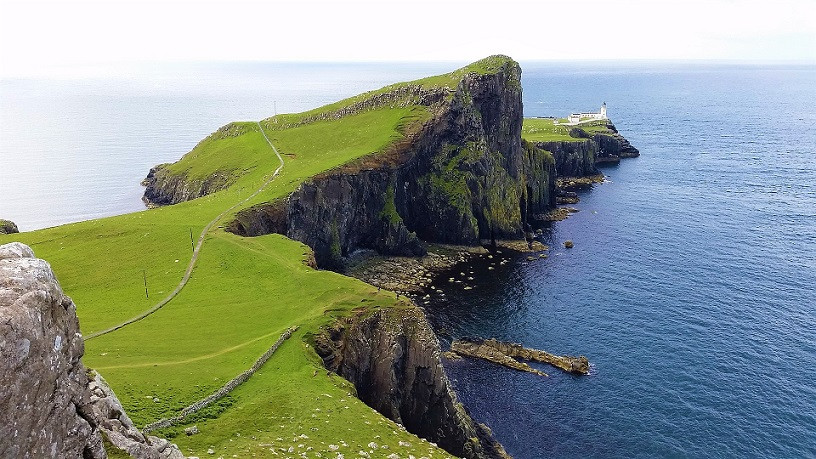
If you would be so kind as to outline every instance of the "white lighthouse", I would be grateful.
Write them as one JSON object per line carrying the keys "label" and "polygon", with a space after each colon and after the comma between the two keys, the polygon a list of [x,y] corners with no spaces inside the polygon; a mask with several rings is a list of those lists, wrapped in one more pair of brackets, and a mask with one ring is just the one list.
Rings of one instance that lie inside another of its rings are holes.
{"label": "white lighthouse", "polygon": [[605,102],[604,101],[600,109],[600,118],[603,119],[608,119],[607,114],[607,106]]}

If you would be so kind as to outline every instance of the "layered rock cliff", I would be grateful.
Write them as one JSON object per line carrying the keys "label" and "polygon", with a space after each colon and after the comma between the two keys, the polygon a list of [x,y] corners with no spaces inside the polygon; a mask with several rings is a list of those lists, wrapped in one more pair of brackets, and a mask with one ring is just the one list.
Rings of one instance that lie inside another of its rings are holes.
{"label": "layered rock cliff", "polygon": [[503,63],[496,72],[465,74],[448,97],[430,99],[429,110],[435,115],[388,155],[390,160],[374,167],[355,168],[354,164],[320,175],[305,183],[286,199],[276,203],[263,204],[243,211],[230,226],[231,231],[244,235],[258,235],[271,231],[283,233],[312,247],[319,266],[332,268],[340,266],[345,256],[358,248],[373,248],[384,254],[419,255],[425,253],[420,241],[475,245],[484,240],[523,237],[529,210],[544,211],[554,205],[554,163],[549,153],[521,141],[522,109],[519,64],[503,57]]}
{"label": "layered rock cliff", "polygon": [[631,145],[629,141],[619,134],[615,126],[611,122],[606,121],[606,131],[590,134],[579,127],[572,128],[569,133],[576,141],[553,141],[535,142],[535,147],[551,152],[555,162],[555,169],[558,177],[582,177],[595,175],[599,173],[597,166],[601,164],[617,163],[622,158],[630,158],[639,156],[639,151]]}
{"label": "layered rock cliff", "polygon": [[315,348],[327,368],[338,373],[355,385],[358,397],[384,415],[405,426],[408,431],[434,442],[451,453],[466,458],[496,458],[507,457],[502,447],[494,441],[488,428],[473,421],[459,402],[441,365],[439,344],[422,311],[414,306],[403,309],[389,309],[362,313],[341,320],[315,337]]}

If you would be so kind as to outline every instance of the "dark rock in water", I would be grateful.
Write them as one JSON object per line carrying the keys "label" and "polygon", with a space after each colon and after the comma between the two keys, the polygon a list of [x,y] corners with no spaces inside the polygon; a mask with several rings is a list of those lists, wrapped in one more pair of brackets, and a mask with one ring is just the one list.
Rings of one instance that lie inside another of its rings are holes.
{"label": "dark rock in water", "polygon": [[459,339],[454,341],[451,346],[451,351],[463,355],[485,359],[512,368],[527,371],[538,372],[527,365],[515,360],[520,359],[549,364],[571,373],[585,374],[589,373],[589,363],[587,358],[583,356],[576,357],[570,356],[559,356],[540,350],[526,348],[519,344],[503,342],[494,339],[480,340]]}
{"label": "dark rock in water", "polygon": [[451,352],[463,356],[483,359],[515,370],[528,372],[542,376],[548,376],[547,374],[531,367],[528,364],[520,362],[508,355],[493,347],[478,342],[459,340],[455,340],[451,345]]}
{"label": "dark rock in water", "polygon": [[0,246],[0,369],[0,457],[17,458],[29,457],[106,458],[100,433],[89,407],[88,378],[81,360],[84,350],[74,303],[63,293],[48,263],[36,258],[29,247],[17,242]]}
{"label": "dark rock in water", "polygon": [[11,221],[7,220],[0,219],[0,234],[9,234],[20,233],[15,223]]}
{"label": "dark rock in water", "polygon": [[343,319],[315,337],[315,349],[329,370],[336,372],[354,384],[360,399],[387,417],[403,425],[408,431],[437,444],[452,454],[467,458],[495,458],[508,457],[501,446],[493,440],[489,431],[473,421],[458,400],[442,367],[439,343],[422,311],[415,307],[381,310]]}
{"label": "dark rock in water", "polygon": [[106,457],[102,439],[103,435],[114,445],[140,459],[180,459],[184,457],[175,445],[157,437],[146,437],[133,425],[113,393],[98,375],[89,380],[88,372],[80,360],[85,350],[74,303],[62,291],[48,263],[36,258],[29,247],[17,242],[0,246],[0,377],[0,458],[38,457],[94,459]]}
{"label": "dark rock in water", "polygon": [[592,138],[598,145],[598,158],[610,157],[613,158],[629,158],[638,157],[639,153],[638,149],[632,146],[629,141],[619,134],[614,125],[608,121],[607,128],[612,132],[608,134],[602,133],[596,133]]}

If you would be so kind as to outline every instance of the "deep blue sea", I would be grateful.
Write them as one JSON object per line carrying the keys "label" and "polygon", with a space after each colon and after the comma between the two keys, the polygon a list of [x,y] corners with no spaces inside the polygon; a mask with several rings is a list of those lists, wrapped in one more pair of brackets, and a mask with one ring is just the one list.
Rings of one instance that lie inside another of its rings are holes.
{"label": "deep blue sea", "polygon": [[[514,457],[816,457],[816,66],[744,66],[707,64],[523,63],[524,113],[529,116],[560,115],[597,108],[605,100],[614,124],[643,154],[604,171],[609,181],[581,194],[580,212],[545,229],[542,239],[552,247],[549,258],[532,262],[518,256],[488,272],[489,259],[458,267],[450,275],[475,277],[473,291],[443,280],[446,301],[437,296],[427,309],[435,328],[447,336],[495,337],[558,353],[588,355],[593,374],[577,378],[546,367],[549,378],[511,371],[478,361],[462,360],[445,364],[460,397],[478,421],[486,423]],[[0,217],[15,220],[23,230],[141,209],[139,181],[153,164],[175,160],[216,128],[235,119],[260,119],[276,112],[300,111],[393,82],[453,69],[456,65],[360,64],[231,64],[144,69],[124,77],[75,80],[0,80]],[[562,248],[566,238],[576,242],[572,250]]]}

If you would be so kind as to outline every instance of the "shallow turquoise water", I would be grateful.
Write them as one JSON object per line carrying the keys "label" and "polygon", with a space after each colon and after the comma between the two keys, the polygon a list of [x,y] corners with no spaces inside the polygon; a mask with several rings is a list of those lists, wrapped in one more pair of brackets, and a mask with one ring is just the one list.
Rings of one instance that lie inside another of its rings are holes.
{"label": "shallow turquoise water", "polygon": [[[548,380],[468,360],[447,365],[460,396],[477,419],[488,424],[514,457],[816,457],[816,109],[816,68],[578,64],[524,65],[524,103],[527,116],[564,115],[576,110],[594,110],[605,100],[619,129],[643,154],[605,171],[610,181],[581,196],[580,212],[546,230],[543,239],[553,247],[550,258],[527,264],[524,256],[489,272],[484,262],[473,265],[476,289],[467,291],[443,283],[447,301],[436,300],[427,308],[435,326],[453,336],[476,335],[497,337],[556,352],[588,355],[593,366],[589,377],[573,377],[548,369]],[[278,112],[300,111],[393,82],[450,70],[456,65],[304,65],[254,64],[164,68],[118,78],[91,80],[0,80],[0,217],[15,220],[23,230],[142,209],[140,181],[152,165],[177,159],[216,128],[235,119],[259,119]],[[565,239],[576,241],[574,250],[560,248]]]}

